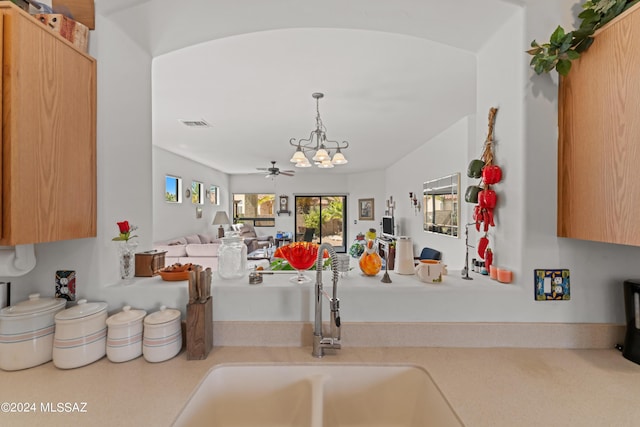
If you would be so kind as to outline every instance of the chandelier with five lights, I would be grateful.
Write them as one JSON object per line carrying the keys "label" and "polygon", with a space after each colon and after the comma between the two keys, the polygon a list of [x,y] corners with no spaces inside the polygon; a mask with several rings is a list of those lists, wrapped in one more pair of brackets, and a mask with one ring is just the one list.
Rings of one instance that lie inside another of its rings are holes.
{"label": "chandelier with five lights", "polygon": [[[319,100],[324,97],[324,93],[313,93],[312,96],[316,101],[316,108],[317,112],[316,121],[316,129],[311,132],[309,138],[305,139],[301,139],[291,138],[289,143],[297,149],[290,160],[297,167],[311,167],[312,165],[306,153],[310,152],[314,153],[311,159],[319,168],[332,168],[336,165],[342,165],[349,162],[341,151],[349,147],[349,143],[345,141],[340,142],[327,139],[326,130],[322,122],[319,111]],[[331,156],[332,151],[334,153],[332,158]]]}

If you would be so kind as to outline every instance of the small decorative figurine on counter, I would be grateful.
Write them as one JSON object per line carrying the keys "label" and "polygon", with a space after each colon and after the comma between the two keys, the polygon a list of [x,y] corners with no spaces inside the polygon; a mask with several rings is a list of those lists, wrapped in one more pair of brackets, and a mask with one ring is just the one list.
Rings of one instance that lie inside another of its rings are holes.
{"label": "small decorative figurine on counter", "polygon": [[366,234],[367,240],[364,250],[359,261],[359,265],[362,272],[367,276],[374,276],[378,274],[382,267],[382,259],[378,252],[376,241],[376,229],[370,228]]}

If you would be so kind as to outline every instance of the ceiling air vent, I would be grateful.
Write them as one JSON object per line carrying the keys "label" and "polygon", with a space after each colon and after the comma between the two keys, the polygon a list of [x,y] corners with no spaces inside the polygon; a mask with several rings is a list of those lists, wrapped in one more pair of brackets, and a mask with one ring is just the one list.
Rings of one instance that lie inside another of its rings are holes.
{"label": "ceiling air vent", "polygon": [[212,126],[209,123],[204,120],[182,120],[178,120],[185,125],[185,126],[193,128],[207,128]]}

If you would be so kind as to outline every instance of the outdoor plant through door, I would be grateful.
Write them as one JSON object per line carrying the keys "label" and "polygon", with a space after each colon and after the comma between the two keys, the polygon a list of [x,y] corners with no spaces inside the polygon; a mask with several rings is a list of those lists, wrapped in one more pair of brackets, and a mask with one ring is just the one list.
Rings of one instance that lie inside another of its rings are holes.
{"label": "outdoor plant through door", "polygon": [[345,240],[346,232],[346,196],[340,196],[325,195],[321,196],[295,196],[295,219],[296,241],[308,241],[320,244],[326,242],[334,246],[337,252],[346,252]]}

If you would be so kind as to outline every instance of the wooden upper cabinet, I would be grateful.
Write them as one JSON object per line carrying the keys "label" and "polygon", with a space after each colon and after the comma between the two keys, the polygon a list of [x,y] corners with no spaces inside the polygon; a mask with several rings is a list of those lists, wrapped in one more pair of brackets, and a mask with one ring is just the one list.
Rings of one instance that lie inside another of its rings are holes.
{"label": "wooden upper cabinet", "polygon": [[0,245],[9,245],[55,241],[96,236],[96,62],[30,16],[8,2],[0,2],[0,10],[2,21],[2,103],[2,225]]}
{"label": "wooden upper cabinet", "polygon": [[569,75],[560,81],[559,96],[558,221],[557,236],[613,243],[640,246],[640,3],[622,14],[597,33],[593,45],[573,65]]}

